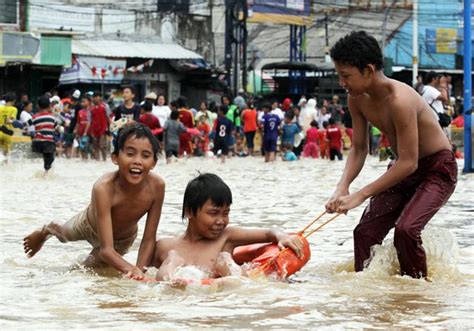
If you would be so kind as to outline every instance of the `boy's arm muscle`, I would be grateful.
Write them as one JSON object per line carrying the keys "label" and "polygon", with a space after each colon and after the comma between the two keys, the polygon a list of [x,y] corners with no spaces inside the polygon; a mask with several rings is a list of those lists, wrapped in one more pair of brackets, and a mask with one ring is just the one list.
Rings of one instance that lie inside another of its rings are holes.
{"label": "boy's arm muscle", "polygon": [[154,184],[156,186],[155,193],[155,198],[151,207],[147,214],[146,223],[142,240],[140,246],[138,254],[137,263],[137,267],[143,271],[145,267],[151,265],[152,260],[155,249],[157,228],[160,220],[162,207],[164,199],[165,185],[164,181],[159,177]]}
{"label": "boy's arm muscle", "polygon": [[349,98],[348,101],[349,108],[353,121],[353,137],[352,146],[347,159],[343,173],[334,193],[325,205],[327,212],[336,212],[336,202],[338,198],[349,194],[349,187],[352,182],[359,174],[365,162],[368,151],[368,127],[367,120],[354,104],[354,101]]}
{"label": "boy's arm muscle", "polygon": [[95,208],[99,241],[99,255],[102,260],[114,268],[124,273],[127,273],[132,270],[134,266],[125,261],[121,255],[116,252],[114,248],[113,235],[111,212],[111,198],[105,187],[99,184],[95,184],[92,193],[92,202]]}
{"label": "boy's arm muscle", "polygon": [[397,100],[391,104],[391,114],[396,132],[398,158],[392,167],[380,177],[357,192],[347,196],[339,198],[337,202],[337,212],[345,212],[360,205],[366,199],[390,188],[411,174],[417,169],[419,148],[418,137],[417,112],[406,100]]}

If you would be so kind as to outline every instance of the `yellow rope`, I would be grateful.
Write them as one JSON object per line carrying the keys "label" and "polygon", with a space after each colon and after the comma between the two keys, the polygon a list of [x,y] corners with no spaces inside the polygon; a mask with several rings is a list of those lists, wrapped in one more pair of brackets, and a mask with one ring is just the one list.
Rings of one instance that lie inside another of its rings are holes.
{"label": "yellow rope", "polygon": [[311,235],[316,232],[327,224],[334,220],[339,216],[342,214],[340,213],[332,217],[328,220],[315,229],[311,231],[303,237],[307,238]]}
{"label": "yellow rope", "polygon": [[323,216],[326,214],[326,211],[324,211],[318,216],[304,228],[298,233],[302,234],[317,221]]}

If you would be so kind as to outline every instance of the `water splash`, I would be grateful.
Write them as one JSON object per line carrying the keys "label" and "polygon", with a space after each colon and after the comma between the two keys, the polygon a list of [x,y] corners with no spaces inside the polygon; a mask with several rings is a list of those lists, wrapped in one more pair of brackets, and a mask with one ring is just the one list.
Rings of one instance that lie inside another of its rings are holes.
{"label": "water splash", "polygon": [[[456,264],[459,249],[454,236],[449,230],[432,226],[428,226],[422,233],[423,246],[427,255],[428,277],[434,281],[458,281],[461,276]],[[385,240],[382,245],[376,245],[372,247],[371,259],[369,264],[365,271],[368,275],[375,277],[385,277],[400,274],[400,268],[396,251],[393,241],[393,237]]]}

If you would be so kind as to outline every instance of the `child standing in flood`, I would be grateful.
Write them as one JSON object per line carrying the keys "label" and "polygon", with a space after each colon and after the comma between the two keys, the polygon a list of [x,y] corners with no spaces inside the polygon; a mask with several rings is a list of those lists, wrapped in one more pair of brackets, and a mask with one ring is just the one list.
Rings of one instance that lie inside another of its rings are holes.
{"label": "child standing in flood", "polygon": [[306,142],[304,147],[304,151],[303,153],[304,157],[318,158],[319,156],[319,144],[318,146],[319,139],[318,124],[316,120],[314,120],[310,123],[311,127],[311,128],[307,130],[306,135]]}
{"label": "child standing in flood", "polygon": [[[33,232],[24,238],[24,250],[28,257],[33,257],[42,247],[48,238],[55,236],[62,242],[85,240],[92,244],[92,249],[84,264],[90,267],[108,265],[123,273],[135,278],[144,278],[144,268],[150,265],[155,248],[155,238],[163,204],[165,184],[162,178],[151,171],[157,162],[158,142],[147,127],[141,124],[129,124],[124,127],[119,134],[111,160],[118,166],[118,170],[105,174],[93,185],[91,201],[87,208],[76,215],[63,225],[52,222]],[[136,239],[138,228],[137,223],[147,213],[145,229],[139,250],[136,266],[128,262],[123,257]]]}
{"label": "child standing in flood", "polygon": [[49,98],[44,96],[39,98],[37,104],[39,111],[37,114],[33,115],[33,119],[27,123],[33,125],[35,134],[32,143],[32,148],[33,152],[42,154],[44,165],[45,174],[50,170],[54,161],[56,152],[56,145],[54,141],[54,135],[59,124],[56,118],[51,111]]}
{"label": "child standing in flood", "polygon": [[278,132],[280,123],[280,119],[278,115],[270,113],[272,109],[270,104],[263,104],[262,107],[264,114],[261,120],[261,125],[263,128],[263,149],[265,153],[265,162],[270,162],[275,160],[275,156],[277,148]]}
{"label": "child standing in flood", "polygon": [[180,134],[187,132],[187,128],[180,122],[178,121],[179,117],[179,111],[175,109],[171,111],[170,118],[166,121],[164,126],[165,134],[164,133],[165,139],[165,152],[167,164],[171,163],[173,156],[177,158],[179,153],[180,145]]}
{"label": "child standing in flood", "polygon": [[330,160],[335,160],[335,157],[337,157],[339,161],[343,159],[342,152],[342,133],[333,117],[332,119],[332,116],[329,120],[329,126],[327,129],[327,138],[329,142],[329,152]]}

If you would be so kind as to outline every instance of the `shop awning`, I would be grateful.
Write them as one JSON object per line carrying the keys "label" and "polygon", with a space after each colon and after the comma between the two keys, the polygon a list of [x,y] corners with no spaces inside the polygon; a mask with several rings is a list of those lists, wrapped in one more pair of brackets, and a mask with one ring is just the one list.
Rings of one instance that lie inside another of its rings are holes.
{"label": "shop awning", "polygon": [[202,56],[177,44],[136,42],[117,40],[95,40],[73,39],[72,46],[72,53],[78,55],[83,55],[100,57],[131,58],[165,59],[173,60],[182,59],[202,59]]}

